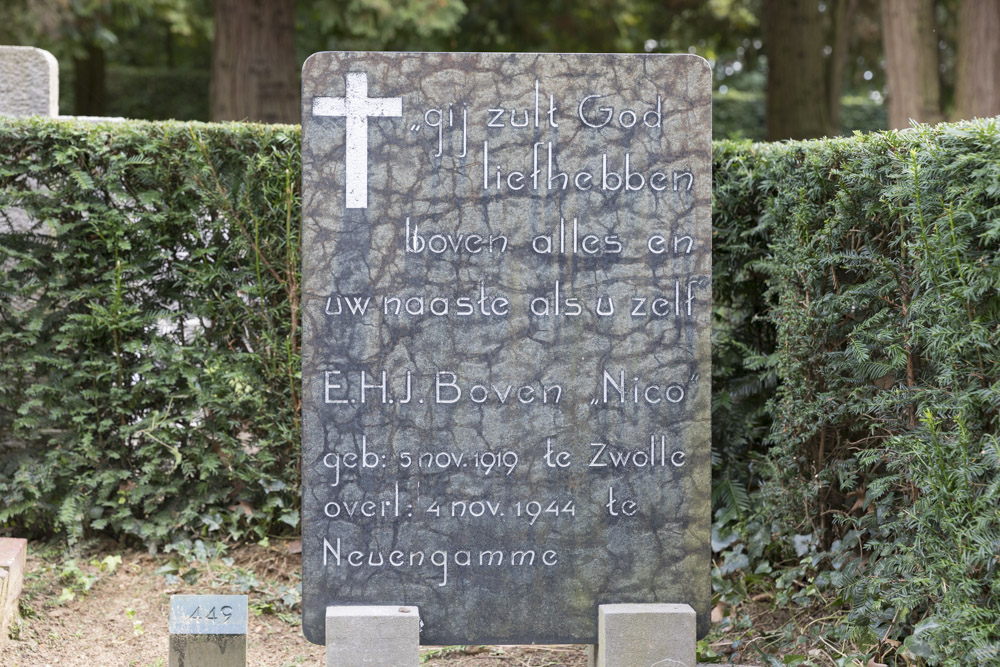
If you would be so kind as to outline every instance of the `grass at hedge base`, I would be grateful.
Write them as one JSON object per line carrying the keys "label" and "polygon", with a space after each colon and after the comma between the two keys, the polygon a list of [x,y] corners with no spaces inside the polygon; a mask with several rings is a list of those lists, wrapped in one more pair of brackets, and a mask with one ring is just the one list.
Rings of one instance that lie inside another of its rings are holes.
{"label": "grass at hedge base", "polygon": [[[830,637],[864,646],[877,658],[908,652],[938,665],[995,661],[1000,643],[1000,460],[997,437],[1000,406],[1000,138],[995,120],[840,139],[784,144],[716,143],[714,160],[714,467],[716,588],[722,600],[737,604],[752,590],[767,590],[777,606],[831,608]],[[35,225],[29,233],[0,225],[0,520],[8,532],[79,536],[100,532],[156,546],[188,536],[245,539],[297,528],[299,367],[298,348],[299,133],[294,127],[229,124],[130,123],[97,126],[66,121],[0,121],[0,206],[9,220],[22,208]]]}

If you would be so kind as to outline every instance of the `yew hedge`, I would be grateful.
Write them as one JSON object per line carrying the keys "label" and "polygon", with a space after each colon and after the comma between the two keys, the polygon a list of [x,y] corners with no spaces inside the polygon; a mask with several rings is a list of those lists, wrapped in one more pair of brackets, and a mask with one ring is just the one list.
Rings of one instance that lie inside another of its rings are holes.
{"label": "yew hedge", "polygon": [[875,647],[880,656],[906,654],[936,664],[985,664],[1000,661],[1000,176],[1000,124],[996,119],[839,139],[785,144],[717,144],[715,148],[715,266],[717,321],[715,420],[717,546],[723,571],[774,572],[778,598],[793,607],[811,605],[818,593],[845,603],[855,640]]}
{"label": "yew hedge", "polygon": [[[896,648],[935,664],[995,661],[1000,650],[1000,127],[991,120],[827,140],[776,144],[717,142],[714,154],[714,285],[715,293],[713,441],[717,586],[747,571],[778,583],[788,604],[808,606],[815,595],[842,600],[856,639]],[[183,536],[257,537],[298,527],[299,385],[298,317],[299,133],[296,127],[133,122],[99,125],[64,121],[0,119],[0,532],[70,537],[103,532],[156,547]],[[782,569],[812,582],[805,588],[782,584]]]}
{"label": "yew hedge", "polygon": [[61,533],[73,538],[98,531],[135,538],[154,549],[180,535],[263,536],[282,523],[297,527],[299,365],[297,335],[300,141],[297,128],[243,124],[214,125],[134,122],[97,125],[70,121],[0,121],[0,449],[0,521],[7,529],[31,535]]}

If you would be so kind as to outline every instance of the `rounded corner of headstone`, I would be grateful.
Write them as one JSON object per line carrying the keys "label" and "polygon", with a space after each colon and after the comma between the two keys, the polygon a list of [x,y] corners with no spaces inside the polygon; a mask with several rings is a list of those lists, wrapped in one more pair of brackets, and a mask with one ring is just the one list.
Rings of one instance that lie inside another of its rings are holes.
{"label": "rounded corner of headstone", "polygon": [[303,635],[310,643],[322,646],[326,644],[325,631],[325,626],[320,628],[318,632],[316,628],[307,623],[307,619],[303,617]]}
{"label": "rounded corner of headstone", "polygon": [[711,74],[712,66],[706,58],[697,54],[680,54],[692,62],[694,66],[702,68],[706,73]]}
{"label": "rounded corner of headstone", "polygon": [[47,50],[38,47],[30,46],[5,46],[1,47],[4,50],[11,51],[22,54],[23,58],[33,58],[48,68],[50,73],[58,74],[58,61],[54,55]]}
{"label": "rounded corner of headstone", "polygon": [[31,47],[44,62],[45,62],[52,72],[58,73],[58,60],[52,53],[44,49],[35,47]]}
{"label": "rounded corner of headstone", "polygon": [[307,57],[302,66],[301,71],[303,78],[306,76],[311,67],[315,67],[317,62],[323,59],[329,53],[324,51],[319,52],[315,52]]}

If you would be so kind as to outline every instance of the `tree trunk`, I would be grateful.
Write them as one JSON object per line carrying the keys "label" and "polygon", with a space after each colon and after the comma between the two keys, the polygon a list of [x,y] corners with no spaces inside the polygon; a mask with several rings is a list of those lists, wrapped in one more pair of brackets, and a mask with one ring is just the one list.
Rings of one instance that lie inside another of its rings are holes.
{"label": "tree trunk", "polygon": [[105,84],[105,51],[96,44],[86,44],[85,49],[85,55],[73,58],[73,67],[74,111],[75,115],[88,116],[103,116],[105,112],[106,89]]}
{"label": "tree trunk", "polygon": [[245,120],[278,123],[296,123],[300,121],[299,90],[294,44],[294,26],[295,0],[215,0],[215,25],[210,92],[211,120]]}
{"label": "tree trunk", "polygon": [[798,139],[824,136],[829,129],[826,80],[823,56],[824,35],[817,0],[764,0],[765,43],[768,71],[766,102],[767,140],[772,141],[790,138]]}
{"label": "tree trunk", "polygon": [[828,60],[827,77],[827,98],[829,126],[829,135],[835,135],[840,134],[841,119],[841,103],[844,71],[849,49],[852,24],[857,7],[857,0],[833,0],[832,6],[833,14],[831,48],[831,53]]}
{"label": "tree trunk", "polygon": [[935,123],[941,120],[937,38],[935,25],[933,0],[882,0],[882,25],[888,95],[888,117],[890,128],[901,129],[909,127],[911,120],[926,123]]}
{"label": "tree trunk", "polygon": [[1000,4],[995,0],[963,0],[959,14],[959,33],[957,41],[957,56],[956,93],[954,119],[962,119],[1000,115]]}

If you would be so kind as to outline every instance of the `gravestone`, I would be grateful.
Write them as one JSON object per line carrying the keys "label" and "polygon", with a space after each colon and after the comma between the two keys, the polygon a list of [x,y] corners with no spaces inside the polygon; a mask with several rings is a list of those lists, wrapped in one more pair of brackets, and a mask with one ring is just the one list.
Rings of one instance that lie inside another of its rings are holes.
{"label": "gravestone", "polygon": [[53,117],[58,115],[58,64],[54,56],[47,51],[33,47],[17,46],[0,46],[0,116],[32,116],[36,115]]}
{"label": "gravestone", "polygon": [[23,585],[26,564],[27,540],[22,538],[14,538],[0,537],[0,646],[6,641],[13,626],[19,621],[19,600]]}
{"label": "gravestone", "polygon": [[247,595],[172,595],[170,602],[169,631],[170,632],[168,667],[246,667]]}
{"label": "gravestone", "polygon": [[701,636],[708,630],[710,545],[711,71],[705,60],[686,55],[319,53],[303,68],[303,627],[308,640],[323,644],[327,606],[410,605],[419,608],[422,643],[595,643],[599,604],[646,603],[690,604]]}

